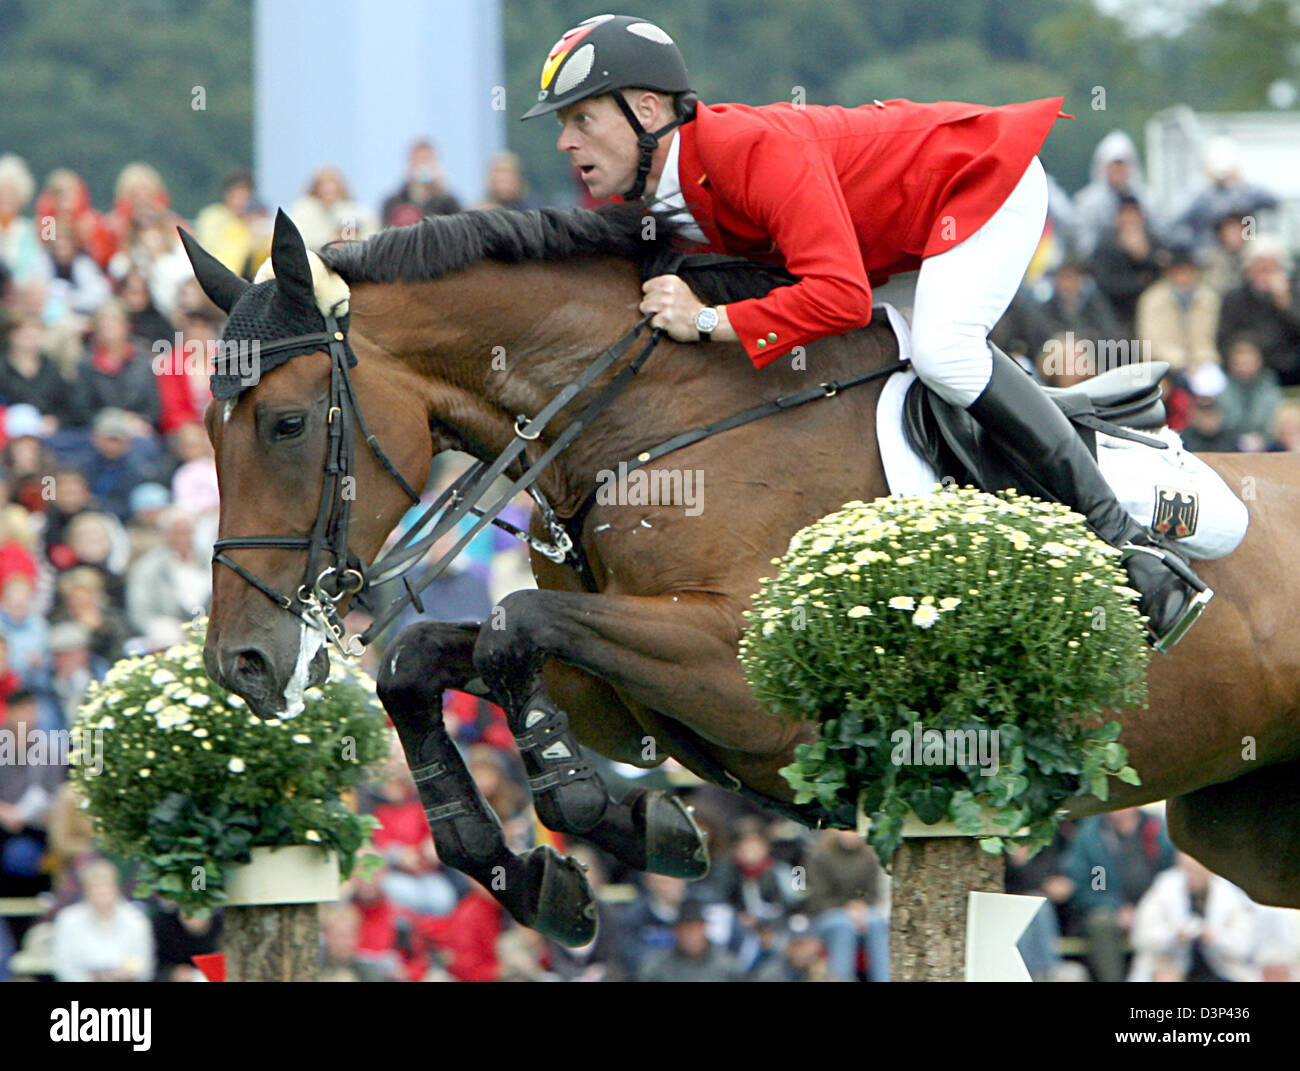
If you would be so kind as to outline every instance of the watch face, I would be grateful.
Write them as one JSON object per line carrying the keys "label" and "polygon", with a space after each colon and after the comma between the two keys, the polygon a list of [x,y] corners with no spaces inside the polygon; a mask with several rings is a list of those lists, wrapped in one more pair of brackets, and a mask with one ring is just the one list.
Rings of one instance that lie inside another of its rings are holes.
{"label": "watch face", "polygon": [[702,333],[712,332],[718,325],[720,319],[716,309],[709,307],[705,307],[696,314],[695,321],[695,325],[698,331]]}

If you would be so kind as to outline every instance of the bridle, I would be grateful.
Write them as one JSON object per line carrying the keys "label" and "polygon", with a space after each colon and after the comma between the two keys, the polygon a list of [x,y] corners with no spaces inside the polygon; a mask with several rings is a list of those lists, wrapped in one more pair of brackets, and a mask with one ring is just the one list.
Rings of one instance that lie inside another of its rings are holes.
{"label": "bridle", "polygon": [[[320,505],[309,536],[247,536],[218,539],[214,544],[213,562],[226,566],[282,608],[323,632],[331,643],[347,654],[360,654],[355,643],[344,643],[344,628],[336,606],[346,595],[357,595],[368,585],[364,565],[348,546],[347,534],[350,521],[355,444],[354,417],[372,454],[415,504],[421,498],[392,463],[367,426],[356,397],[349,366],[356,360],[343,330],[334,315],[325,316],[325,332],[295,336],[259,346],[262,359],[291,350],[295,355],[316,350],[329,351],[331,367],[327,417],[328,440]],[[282,593],[231,558],[227,553],[230,549],[259,549],[307,550],[307,562],[302,580],[293,598]]]}

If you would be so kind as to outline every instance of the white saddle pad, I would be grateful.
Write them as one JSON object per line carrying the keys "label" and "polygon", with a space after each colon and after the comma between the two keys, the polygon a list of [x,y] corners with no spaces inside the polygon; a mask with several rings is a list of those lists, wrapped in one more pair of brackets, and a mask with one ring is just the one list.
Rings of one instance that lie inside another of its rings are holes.
{"label": "white saddle pad", "polygon": [[[1122,506],[1140,524],[1148,528],[1162,522],[1190,529],[1175,542],[1192,559],[1212,559],[1227,555],[1241,543],[1249,524],[1248,510],[1223,479],[1200,458],[1185,449],[1179,436],[1167,427],[1145,434],[1170,444],[1165,450],[1098,433],[1098,465]],[[888,486],[892,495],[932,494],[940,478],[931,465],[912,449],[904,433],[902,416],[904,396],[917,377],[911,369],[890,377],[877,402],[877,434]],[[905,318],[891,305],[883,306],[900,345],[900,360],[910,357],[910,333]]]}

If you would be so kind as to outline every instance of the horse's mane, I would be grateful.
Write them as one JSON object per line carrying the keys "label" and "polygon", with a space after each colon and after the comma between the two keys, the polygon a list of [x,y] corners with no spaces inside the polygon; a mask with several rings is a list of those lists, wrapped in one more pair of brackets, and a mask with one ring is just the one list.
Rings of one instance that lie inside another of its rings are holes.
{"label": "horse's mane", "polygon": [[671,214],[654,210],[654,227],[646,227],[647,207],[636,202],[602,206],[596,209],[480,210],[430,217],[408,226],[387,229],[362,241],[332,243],[319,250],[324,263],[349,283],[414,282],[438,278],[487,259],[511,263],[613,255],[634,261],[645,279],[673,268],[688,281],[704,301],[723,303],[761,296],[796,279],[778,267],[730,258],[694,256],[675,264],[687,243]]}

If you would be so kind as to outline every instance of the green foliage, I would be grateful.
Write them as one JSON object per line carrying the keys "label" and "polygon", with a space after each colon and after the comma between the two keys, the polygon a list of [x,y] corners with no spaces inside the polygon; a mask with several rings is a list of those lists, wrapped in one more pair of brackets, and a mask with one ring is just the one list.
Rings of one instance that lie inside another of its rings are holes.
{"label": "green foliage", "polygon": [[[946,819],[975,834],[985,814],[1007,832],[997,841],[1039,847],[1052,839],[1063,802],[1080,794],[1106,799],[1110,774],[1136,785],[1115,721],[1101,724],[1103,712],[1144,701],[1147,656],[1139,617],[1115,551],[1093,536],[1067,507],[1015,495],[949,488],[930,496],[850,503],[795,535],[775,577],[764,579],[740,647],[750,688],[774,715],[819,722],[819,739],[796,747],[795,762],[781,771],[801,802],[856,805],[872,819],[869,840],[886,861],[901,841],[902,822],[910,810],[928,825]],[[939,756],[913,755],[912,743],[936,732],[968,746]],[[987,760],[996,741],[997,762]]]}
{"label": "green foliage", "polygon": [[117,662],[100,685],[92,685],[76,728],[94,733],[102,747],[102,767],[75,765],[72,774],[105,847],[115,854],[140,860],[138,895],[156,893],[191,911],[207,910],[224,900],[224,873],[231,865],[249,862],[252,847],[315,843],[338,853],[342,873],[349,874],[375,820],[348,812],[339,795],[364,782],[388,752],[389,732],[370,680],[358,670],[334,665],[325,685],[305,691],[306,709],[295,719],[255,717],[241,698],[221,690],[203,671],[201,623],[186,643],[160,653]]}

